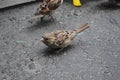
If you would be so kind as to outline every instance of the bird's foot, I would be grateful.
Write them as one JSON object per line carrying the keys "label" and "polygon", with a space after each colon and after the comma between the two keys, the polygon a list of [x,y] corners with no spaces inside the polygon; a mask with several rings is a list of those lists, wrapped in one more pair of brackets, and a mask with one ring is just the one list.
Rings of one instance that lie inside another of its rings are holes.
{"label": "bird's foot", "polygon": [[64,48],[61,48],[57,50],[56,53],[60,53]]}
{"label": "bird's foot", "polygon": [[51,22],[55,22],[57,20],[54,16],[50,15],[51,19],[50,20]]}
{"label": "bird's foot", "polygon": [[43,22],[44,17],[42,17],[41,16],[40,21]]}

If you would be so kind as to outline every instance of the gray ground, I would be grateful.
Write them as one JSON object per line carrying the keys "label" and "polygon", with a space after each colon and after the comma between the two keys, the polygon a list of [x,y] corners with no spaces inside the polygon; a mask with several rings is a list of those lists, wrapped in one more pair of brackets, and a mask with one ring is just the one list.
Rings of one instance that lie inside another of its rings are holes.
{"label": "gray ground", "polygon": [[15,5],[24,3],[34,1],[36,0],[0,0],[0,9],[4,8]]}
{"label": "gray ground", "polygon": [[[48,20],[41,24],[39,19],[35,20],[32,22],[28,21],[29,19],[33,14],[37,7],[39,3],[31,3],[0,10],[0,80],[120,80],[120,7],[107,7],[102,4],[106,1],[102,0],[84,0],[83,3],[84,5],[81,7],[74,7],[70,2],[64,1],[64,4],[58,9],[54,15],[55,16],[57,20],[54,22],[49,22]],[[41,42],[40,41],[41,36],[45,32],[50,32],[54,30],[61,29],[72,29],[78,27],[87,22],[88,22],[90,26],[90,28],[81,33],[80,32],[73,42],[72,45],[67,48],[59,54],[56,54]]]}

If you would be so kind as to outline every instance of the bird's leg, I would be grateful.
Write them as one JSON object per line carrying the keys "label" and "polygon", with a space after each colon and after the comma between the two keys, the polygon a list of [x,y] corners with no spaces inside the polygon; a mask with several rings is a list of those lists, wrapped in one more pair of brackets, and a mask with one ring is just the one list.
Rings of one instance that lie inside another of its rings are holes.
{"label": "bird's leg", "polygon": [[43,22],[44,16],[40,18],[41,22]]}
{"label": "bird's leg", "polygon": [[51,19],[51,21],[55,21],[56,19],[53,15],[54,11],[52,11],[49,15]]}
{"label": "bird's leg", "polygon": [[41,18],[41,22],[43,22],[43,20],[46,15],[42,15],[44,16],[41,16],[40,20]]}
{"label": "bird's leg", "polygon": [[51,16],[51,20],[54,21],[55,20],[52,14]]}
{"label": "bird's leg", "polygon": [[54,15],[48,15],[50,16],[50,20],[54,22],[55,20],[53,16]]}
{"label": "bird's leg", "polygon": [[57,52],[56,50],[56,53],[60,53],[64,48],[60,48]]}

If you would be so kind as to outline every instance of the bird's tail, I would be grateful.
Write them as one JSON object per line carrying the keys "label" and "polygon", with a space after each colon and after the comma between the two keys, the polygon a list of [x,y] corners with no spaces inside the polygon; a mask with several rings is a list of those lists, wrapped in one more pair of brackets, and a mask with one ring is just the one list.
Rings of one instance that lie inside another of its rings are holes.
{"label": "bird's tail", "polygon": [[77,33],[79,33],[83,31],[88,28],[89,28],[88,23],[84,24],[82,27],[72,30],[75,31]]}
{"label": "bird's tail", "polygon": [[36,15],[34,16],[30,19],[35,19],[40,18],[45,16],[43,15]]}

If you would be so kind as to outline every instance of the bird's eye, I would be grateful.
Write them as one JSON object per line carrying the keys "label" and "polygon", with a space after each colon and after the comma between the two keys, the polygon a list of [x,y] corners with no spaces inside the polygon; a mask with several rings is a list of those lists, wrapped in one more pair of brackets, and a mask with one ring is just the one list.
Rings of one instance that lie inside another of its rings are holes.
{"label": "bird's eye", "polygon": [[50,40],[47,38],[45,38],[45,40]]}

